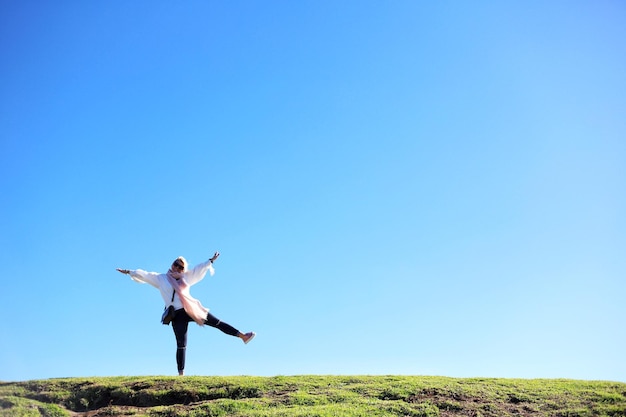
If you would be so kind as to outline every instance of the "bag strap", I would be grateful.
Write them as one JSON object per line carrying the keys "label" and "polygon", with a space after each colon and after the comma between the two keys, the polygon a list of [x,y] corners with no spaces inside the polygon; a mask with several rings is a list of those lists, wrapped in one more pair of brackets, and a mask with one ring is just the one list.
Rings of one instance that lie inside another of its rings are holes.
{"label": "bag strap", "polygon": [[174,288],[172,297],[171,301],[173,304],[175,294],[175,290]]}

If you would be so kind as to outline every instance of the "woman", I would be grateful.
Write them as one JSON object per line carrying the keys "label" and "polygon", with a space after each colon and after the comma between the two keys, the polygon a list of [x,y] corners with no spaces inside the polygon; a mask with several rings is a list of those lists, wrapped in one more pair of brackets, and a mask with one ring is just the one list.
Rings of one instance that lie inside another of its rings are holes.
{"label": "woman", "polygon": [[189,322],[194,321],[200,326],[207,325],[214,327],[229,335],[239,337],[246,344],[255,337],[255,333],[251,332],[243,334],[230,325],[221,321],[211,314],[208,309],[201,304],[199,300],[192,297],[190,293],[190,287],[203,279],[208,271],[212,277],[214,273],[213,262],[220,256],[219,252],[215,252],[212,258],[207,261],[196,266],[188,271],[186,259],[181,256],[174,261],[166,274],[161,274],[154,272],[147,272],[141,269],[133,270],[116,268],[120,273],[129,275],[135,282],[147,283],[160,290],[161,295],[166,304],[166,308],[172,304],[175,309],[175,317],[171,320],[177,344],[176,358],[179,375],[184,375],[185,359],[188,326]]}

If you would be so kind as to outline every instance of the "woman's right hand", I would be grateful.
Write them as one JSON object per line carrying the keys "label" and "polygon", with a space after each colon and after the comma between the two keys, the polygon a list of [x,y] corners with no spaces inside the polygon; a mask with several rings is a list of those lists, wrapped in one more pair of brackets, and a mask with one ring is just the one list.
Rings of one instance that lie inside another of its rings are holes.
{"label": "woman's right hand", "polygon": [[130,274],[130,271],[128,269],[124,269],[116,268],[117,271],[123,274]]}

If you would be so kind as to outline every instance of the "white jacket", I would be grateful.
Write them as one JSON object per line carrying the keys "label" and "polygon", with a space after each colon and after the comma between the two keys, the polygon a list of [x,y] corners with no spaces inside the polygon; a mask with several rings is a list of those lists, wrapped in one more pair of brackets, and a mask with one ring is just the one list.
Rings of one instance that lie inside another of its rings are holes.
{"label": "white jacket", "polygon": [[[176,293],[174,296],[174,300],[172,303],[172,295],[174,291],[167,278],[167,273],[148,272],[144,270],[138,269],[129,271],[132,280],[141,283],[146,283],[151,285],[159,290],[166,306],[173,305],[176,310],[183,308],[182,302]],[[182,278],[190,287],[203,279],[208,271],[212,277],[214,274],[214,270],[211,260],[206,261],[206,262],[199,264],[192,269],[184,272]]]}

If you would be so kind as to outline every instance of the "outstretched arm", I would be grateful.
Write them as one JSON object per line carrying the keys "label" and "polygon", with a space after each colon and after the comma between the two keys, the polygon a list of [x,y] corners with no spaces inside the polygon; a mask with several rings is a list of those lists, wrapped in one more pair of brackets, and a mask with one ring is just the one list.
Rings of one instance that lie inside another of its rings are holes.
{"label": "outstretched arm", "polygon": [[220,256],[220,252],[215,252],[213,256],[208,260],[202,263],[197,265],[186,274],[186,280],[189,285],[192,285],[198,282],[204,278],[207,272],[211,275],[214,275],[213,262]]}
{"label": "outstretched arm", "polygon": [[131,279],[137,282],[143,283],[147,283],[157,288],[159,287],[158,278],[158,274],[154,272],[147,272],[141,269],[135,270],[130,270],[126,269],[116,268],[117,271],[123,274],[130,275]]}

